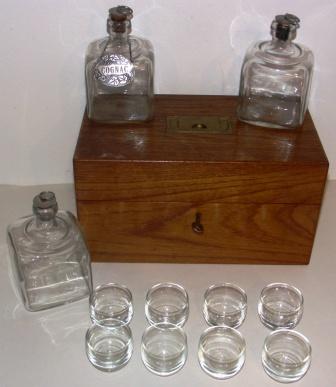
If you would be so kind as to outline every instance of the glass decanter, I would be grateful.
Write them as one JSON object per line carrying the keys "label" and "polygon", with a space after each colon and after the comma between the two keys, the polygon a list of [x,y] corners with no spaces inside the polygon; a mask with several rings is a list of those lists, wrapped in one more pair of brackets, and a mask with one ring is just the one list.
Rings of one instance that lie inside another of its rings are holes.
{"label": "glass decanter", "polygon": [[30,311],[38,311],[78,300],[88,296],[92,289],[92,283],[90,257],[85,242],[74,215],[66,211],[58,211],[58,207],[54,193],[50,192],[42,192],[33,199],[33,215],[21,218],[8,227],[8,242],[12,260],[13,273],[25,307]]}
{"label": "glass decanter", "polygon": [[108,37],[92,42],[87,49],[85,68],[87,99],[87,114],[90,119],[106,123],[147,121],[151,119],[153,114],[153,87],[154,55],[151,43],[147,40],[130,35],[133,12],[131,8],[124,6],[117,6],[109,10],[109,17],[107,21],[107,27]]}
{"label": "glass decanter", "polygon": [[240,120],[251,124],[276,128],[295,128],[302,125],[307,108],[314,60],[312,52],[307,48],[294,42],[300,20],[293,14],[277,15],[271,25],[272,40],[259,42],[253,45],[247,52],[242,66],[240,86],[240,100],[237,113]]}

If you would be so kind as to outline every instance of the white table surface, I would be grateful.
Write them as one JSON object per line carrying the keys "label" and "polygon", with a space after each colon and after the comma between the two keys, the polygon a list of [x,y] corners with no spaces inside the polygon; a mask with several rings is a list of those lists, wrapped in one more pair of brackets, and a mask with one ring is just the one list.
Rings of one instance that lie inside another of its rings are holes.
{"label": "white table surface", "polygon": [[[281,385],[265,375],[261,363],[261,350],[264,338],[269,332],[259,321],[256,309],[258,297],[263,286],[270,282],[281,281],[293,284],[302,290],[305,300],[304,316],[297,329],[310,339],[313,350],[312,365],[306,376],[294,385],[309,387],[336,387],[335,362],[336,341],[335,337],[336,303],[335,299],[336,289],[336,180],[328,183],[310,265],[306,266],[210,265],[201,265],[98,263],[92,265],[94,285],[112,281],[123,283],[132,290],[135,306],[135,313],[131,324],[134,340],[134,352],[128,366],[114,373],[99,372],[87,360],[84,348],[84,336],[89,323],[87,300],[46,311],[33,313],[25,311],[15,292],[10,276],[5,231],[7,225],[19,217],[30,213],[32,196],[42,190],[51,189],[56,193],[60,208],[76,211],[72,185],[63,185],[24,187],[0,186],[0,344],[0,386],[58,387],[149,386],[194,386],[276,386]],[[227,381],[219,381],[208,376],[200,368],[197,358],[197,347],[200,334],[206,327],[201,311],[203,293],[210,284],[229,281],[242,286],[248,294],[248,317],[240,328],[247,341],[246,363],[240,373]],[[144,299],[147,288],[159,281],[173,281],[184,285],[188,291],[190,299],[190,315],[185,327],[188,339],[188,359],[183,369],[173,376],[161,377],[152,374],[143,366],[140,356],[141,335],[146,325],[144,314]]]}

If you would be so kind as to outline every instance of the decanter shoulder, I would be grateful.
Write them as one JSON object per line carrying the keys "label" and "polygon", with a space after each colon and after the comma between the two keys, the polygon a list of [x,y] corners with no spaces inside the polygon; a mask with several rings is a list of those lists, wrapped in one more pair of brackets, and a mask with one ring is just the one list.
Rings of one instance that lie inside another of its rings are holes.
{"label": "decanter shoulder", "polygon": [[69,246],[77,241],[84,241],[84,238],[79,226],[76,218],[70,211],[59,210],[55,218],[55,223],[53,227],[49,229],[47,229],[36,227],[36,217],[32,215],[20,218],[8,226],[7,231],[9,242],[18,252],[25,254],[28,250],[33,254],[39,251],[45,254],[52,253],[56,250],[64,248],[69,248]]}
{"label": "decanter shoulder", "polygon": [[251,45],[250,45],[246,51],[243,63],[245,63],[251,59],[256,58],[256,54],[260,51],[260,48],[265,41],[258,41],[256,42],[255,42]]}
{"label": "decanter shoulder", "polygon": [[86,62],[87,62],[93,59],[100,57],[100,56],[103,52],[108,42],[109,38],[110,37],[106,37],[99,39],[92,42],[88,45],[86,53]]}
{"label": "decanter shoulder", "polygon": [[154,52],[153,47],[150,41],[146,39],[131,35],[130,34],[129,38],[132,54],[132,55],[134,59],[138,59],[139,57],[143,57],[147,58],[152,61],[154,61]]}
{"label": "decanter shoulder", "polygon": [[306,68],[309,72],[313,68],[314,62],[314,57],[312,51],[302,44],[293,43],[285,49],[274,46],[273,41],[260,41],[255,43],[248,49],[243,62],[243,67],[248,67],[254,64],[260,64],[272,68],[277,67],[279,68],[294,67]]}
{"label": "decanter shoulder", "polygon": [[301,44],[297,44],[297,45],[300,49],[302,54],[301,55],[301,63],[305,64],[306,67],[310,69],[314,66],[314,55],[312,51],[307,47],[306,46]]}
{"label": "decanter shoulder", "polygon": [[[93,62],[97,61],[104,53],[118,53],[120,49],[118,46],[119,43],[116,43],[116,47],[113,40],[109,37],[104,37],[106,38],[99,39],[92,42],[89,45],[86,52],[86,63]],[[152,61],[154,61],[154,52],[153,47],[150,41],[130,34],[128,39],[133,60],[136,60],[140,57],[148,58]]]}
{"label": "decanter shoulder", "polygon": [[76,217],[69,211],[64,210],[60,210],[57,214],[57,218],[60,226],[60,224],[63,220],[64,228],[66,231],[63,236],[64,242],[66,239],[70,245],[71,243],[79,240],[84,241],[84,237]]}
{"label": "decanter shoulder", "polygon": [[130,39],[133,45],[134,44],[135,44],[142,48],[144,50],[149,52],[149,51],[153,52],[153,47],[152,43],[148,40],[143,38],[137,37],[139,36],[130,35]]}
{"label": "decanter shoulder", "polygon": [[69,227],[70,230],[71,228],[73,232],[77,234],[84,240],[84,236],[82,232],[81,228],[77,219],[74,214],[69,211],[59,211],[59,213],[58,214],[68,223]]}
{"label": "decanter shoulder", "polygon": [[254,65],[255,64],[260,64],[264,62],[262,58],[260,58],[260,49],[261,45],[266,42],[260,41],[253,43],[247,50],[243,61],[241,70],[243,74],[249,67]]}
{"label": "decanter shoulder", "polygon": [[33,215],[29,215],[20,218],[14,221],[10,224],[7,227],[7,234],[10,238],[11,241],[14,242],[18,233],[22,234],[25,229],[26,225],[30,223],[34,218],[34,216]]}

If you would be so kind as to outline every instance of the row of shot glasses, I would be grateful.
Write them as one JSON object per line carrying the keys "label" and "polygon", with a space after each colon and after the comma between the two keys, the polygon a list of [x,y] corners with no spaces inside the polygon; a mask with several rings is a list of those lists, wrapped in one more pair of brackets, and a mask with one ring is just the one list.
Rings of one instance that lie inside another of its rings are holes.
{"label": "row of shot glasses", "polygon": [[[308,340],[301,334],[292,330],[300,321],[303,311],[303,298],[301,292],[296,288],[287,284],[277,283],[268,285],[262,290],[258,306],[258,313],[263,324],[274,331],[265,338],[262,354],[262,363],[267,374],[276,380],[284,382],[299,380],[308,370],[311,356],[311,348]],[[233,284],[211,285],[204,294],[203,311],[204,318],[210,327],[203,332],[199,340],[198,357],[201,368],[208,374],[219,379],[225,379],[233,376],[239,372],[245,361],[246,342],[243,336],[237,329],[245,319],[247,311],[247,296],[243,289]],[[181,369],[186,362],[188,349],[186,333],[183,328],[189,316],[189,301],[187,291],[181,286],[174,283],[161,283],[153,286],[146,294],[145,313],[149,325],[143,333],[141,345],[141,357],[146,368],[157,375],[166,376],[175,373]],[[86,336],[86,349],[89,360],[98,369],[106,371],[115,371],[126,365],[131,357],[133,349],[132,333],[129,326],[133,313],[132,294],[125,286],[113,283],[99,286],[95,289],[90,298],[90,314],[93,324],[88,330]]]}

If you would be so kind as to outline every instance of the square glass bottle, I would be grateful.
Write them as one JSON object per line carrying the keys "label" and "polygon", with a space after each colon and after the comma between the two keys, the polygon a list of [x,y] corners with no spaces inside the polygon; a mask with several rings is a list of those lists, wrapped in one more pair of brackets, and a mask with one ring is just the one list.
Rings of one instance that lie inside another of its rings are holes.
{"label": "square glass bottle", "polygon": [[34,215],[27,216],[19,219],[8,227],[8,242],[12,260],[12,267],[14,276],[25,307],[30,311],[36,311],[46,309],[81,299],[89,295],[92,289],[92,281],[90,257],[82,234],[73,215],[67,211],[58,211],[58,207],[54,193],[50,192],[42,192],[33,199],[33,209]]}
{"label": "square glass bottle", "polygon": [[89,118],[96,121],[108,123],[148,121],[152,118],[153,110],[153,89],[154,55],[151,43],[145,39],[130,35],[133,12],[131,8],[124,6],[117,6],[109,10],[109,17],[107,21],[107,27],[108,37],[92,42],[87,49],[85,68],[87,99],[87,113]]}
{"label": "square glass bottle", "polygon": [[292,14],[277,15],[271,25],[272,40],[255,43],[247,52],[242,67],[240,85],[240,101],[237,112],[239,120],[256,125],[277,128],[295,128],[302,125],[307,108],[313,67],[313,54],[308,48],[293,42],[296,36],[296,32],[299,27],[300,20]]}

